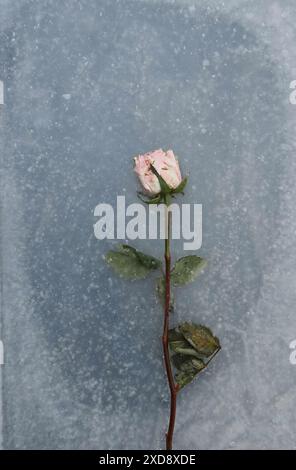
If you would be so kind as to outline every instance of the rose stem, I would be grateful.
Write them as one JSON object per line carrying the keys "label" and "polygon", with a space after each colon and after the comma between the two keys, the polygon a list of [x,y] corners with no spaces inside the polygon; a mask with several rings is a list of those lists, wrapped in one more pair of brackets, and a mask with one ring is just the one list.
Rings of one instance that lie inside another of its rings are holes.
{"label": "rose stem", "polygon": [[170,360],[168,339],[169,327],[170,301],[170,278],[171,266],[170,243],[172,219],[171,211],[168,209],[169,203],[169,199],[167,195],[165,198],[166,210],[166,228],[165,251],[165,297],[164,318],[162,342],[166,373],[169,386],[171,399],[170,408],[170,416],[168,430],[166,434],[166,450],[172,450],[172,445],[176,413],[176,403],[178,388],[175,384]]}

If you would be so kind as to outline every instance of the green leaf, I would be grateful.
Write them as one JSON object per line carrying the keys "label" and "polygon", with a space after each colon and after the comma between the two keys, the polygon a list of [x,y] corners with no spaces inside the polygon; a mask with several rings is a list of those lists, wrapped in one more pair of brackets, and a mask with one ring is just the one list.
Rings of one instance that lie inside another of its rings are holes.
{"label": "green leaf", "polygon": [[198,374],[200,372],[206,367],[204,363],[199,359],[194,359],[196,358],[191,359],[185,358],[181,355],[173,355],[172,361],[178,372],[175,375],[175,379],[180,388],[182,388],[186,385],[193,381],[193,380]]}
{"label": "green leaf", "polygon": [[207,262],[202,258],[195,255],[190,255],[181,258],[177,261],[171,273],[171,282],[176,286],[184,285],[195,280],[195,279],[203,268],[206,266]]}
{"label": "green leaf", "polygon": [[130,257],[123,253],[118,252],[114,251],[110,251],[106,255],[105,259],[108,265],[112,267],[115,272],[121,277],[127,279],[134,280],[144,278],[149,274],[150,270],[141,264],[137,258]]}
{"label": "green leaf", "polygon": [[184,190],[186,186],[188,181],[188,177],[185,177],[181,182],[178,187],[173,190],[172,192],[173,194],[178,193],[184,193]]}
{"label": "green leaf", "polygon": [[135,280],[145,278],[151,271],[156,269],[161,266],[161,262],[155,258],[145,254],[128,245],[118,245],[119,251],[115,251],[111,250],[105,255],[105,259],[108,265],[121,277],[126,279]]}
{"label": "green leaf", "polygon": [[162,262],[158,259],[152,256],[145,254],[142,252],[137,250],[129,245],[123,244],[122,244],[118,246],[119,250],[126,254],[136,257],[144,266],[150,269],[157,269],[161,267],[162,266]]}
{"label": "green leaf", "polygon": [[170,329],[168,335],[169,342],[178,341],[184,340],[184,336],[178,331],[178,327],[176,328]]}
{"label": "green leaf", "polygon": [[192,382],[197,374],[195,373],[190,373],[182,371],[178,371],[175,375],[175,380],[179,387],[179,389],[181,389],[187,385]]}
{"label": "green leaf", "polygon": [[175,377],[176,383],[182,388],[193,380],[199,372],[206,368],[209,363],[220,348],[219,340],[213,335],[210,329],[202,325],[197,325],[192,323],[184,322],[177,327],[169,331],[169,344],[172,355],[171,356],[171,360],[174,366],[177,370]]}
{"label": "green leaf", "polygon": [[192,323],[185,322],[179,326],[179,331],[190,345],[195,349],[197,353],[203,356],[208,357],[212,355],[216,350],[220,348],[220,344],[218,338],[214,336],[211,330],[203,325],[199,325]]}
{"label": "green leaf", "polygon": [[178,354],[182,354],[184,356],[192,356],[198,358],[196,359],[200,359],[200,355],[192,348],[190,348],[190,345],[179,342],[174,342],[170,343],[170,349],[174,352]]}
{"label": "green leaf", "polygon": [[199,359],[199,355],[196,351],[185,338],[183,334],[176,329],[173,329],[169,330],[169,346],[171,351],[180,355],[187,356],[193,356]]}
{"label": "green leaf", "polygon": [[199,372],[205,368],[205,364],[204,363],[201,359],[193,358],[189,358],[189,359],[185,357],[180,354],[175,354],[172,358],[173,365],[174,365],[177,370],[195,374]]}

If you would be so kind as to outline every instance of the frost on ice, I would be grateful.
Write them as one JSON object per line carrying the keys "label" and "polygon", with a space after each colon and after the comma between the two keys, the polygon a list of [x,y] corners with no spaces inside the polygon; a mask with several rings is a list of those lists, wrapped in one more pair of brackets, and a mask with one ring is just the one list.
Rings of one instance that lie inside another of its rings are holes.
{"label": "frost on ice", "polygon": [[[117,192],[124,186],[128,203],[135,202],[135,187],[130,158],[150,148],[173,148],[182,158],[183,170],[192,169],[185,200],[203,203],[203,247],[199,254],[209,260],[209,267],[197,285],[186,287],[176,298],[179,322],[189,318],[214,328],[224,348],[210,370],[200,377],[180,399],[176,432],[176,449],[217,448],[295,448],[295,367],[289,361],[291,341],[295,339],[295,173],[295,108],[289,103],[289,84],[295,77],[295,28],[296,8],[293,2],[247,1],[136,1],[114,2],[89,0],[33,2],[0,0],[1,22],[0,78],[5,84],[5,106],[0,108],[1,143],[3,166],[1,240],[4,302],[1,331],[5,334],[5,363],[3,418],[3,447],[8,448],[103,448],[112,449],[161,448],[168,407],[161,357],[161,311],[155,298],[144,295],[142,280],[127,288],[123,281],[111,276],[100,256],[113,247],[110,241],[97,241],[93,235],[93,209],[99,202],[114,203]],[[161,241],[151,241],[151,252],[162,252]],[[176,240],[174,250],[176,257],[181,247]]]}

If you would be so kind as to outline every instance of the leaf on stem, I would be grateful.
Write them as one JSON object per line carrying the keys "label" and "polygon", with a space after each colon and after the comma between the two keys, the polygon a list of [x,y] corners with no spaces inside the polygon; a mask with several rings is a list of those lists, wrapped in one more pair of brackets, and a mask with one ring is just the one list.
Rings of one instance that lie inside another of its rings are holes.
{"label": "leaf on stem", "polygon": [[191,255],[180,258],[176,263],[171,273],[171,282],[176,286],[184,285],[193,281],[194,281],[201,271],[206,265],[207,261],[204,259],[195,255]]}
{"label": "leaf on stem", "polygon": [[213,335],[212,331],[208,327],[201,325],[199,325],[192,323],[185,322],[179,326],[179,330],[187,341],[197,352],[203,356],[208,357],[212,355],[220,346],[219,339]]}
{"label": "leaf on stem", "polygon": [[158,259],[152,256],[146,254],[140,251],[129,245],[124,244],[120,244],[118,247],[120,251],[128,255],[136,257],[144,266],[150,269],[157,269],[161,267],[162,266],[162,262]]}
{"label": "leaf on stem", "polygon": [[197,356],[197,355],[196,351],[195,351],[184,337],[183,334],[176,329],[173,329],[169,330],[169,345],[170,349],[173,353],[186,355],[187,356]]}
{"label": "leaf on stem", "polygon": [[120,244],[122,245],[118,245],[118,251],[111,250],[106,254],[105,258],[108,265],[121,277],[127,279],[133,280],[142,279],[146,277],[152,270],[158,269],[161,265],[161,261],[151,256],[145,254],[128,245]]}
{"label": "leaf on stem", "polygon": [[169,344],[172,355],[171,357],[173,365],[177,370],[175,377],[176,382],[179,386],[181,388],[191,382],[208,364],[214,356],[220,349],[220,344],[218,339],[213,334],[210,329],[202,325],[198,325],[193,323],[184,322],[177,327],[169,331]]}
{"label": "leaf on stem", "polygon": [[193,380],[197,374],[203,370],[206,366],[202,360],[195,358],[185,358],[181,355],[177,354],[173,356],[172,361],[174,365],[177,370],[175,377],[176,381],[180,388],[182,388]]}

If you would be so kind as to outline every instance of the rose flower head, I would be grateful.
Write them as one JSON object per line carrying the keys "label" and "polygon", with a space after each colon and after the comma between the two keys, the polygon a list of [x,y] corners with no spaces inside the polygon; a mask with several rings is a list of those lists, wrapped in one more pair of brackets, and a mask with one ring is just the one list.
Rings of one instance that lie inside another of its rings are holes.
{"label": "rose flower head", "polygon": [[[134,170],[138,176],[145,193],[150,196],[156,196],[162,191],[157,173],[163,179],[170,189],[174,190],[179,186],[182,181],[182,178],[178,161],[172,150],[165,151],[160,149],[140,155],[134,158],[135,164]],[[155,173],[151,167],[151,166],[155,169]]]}

